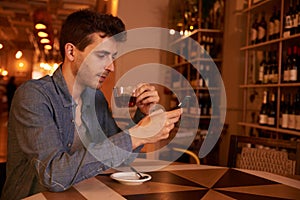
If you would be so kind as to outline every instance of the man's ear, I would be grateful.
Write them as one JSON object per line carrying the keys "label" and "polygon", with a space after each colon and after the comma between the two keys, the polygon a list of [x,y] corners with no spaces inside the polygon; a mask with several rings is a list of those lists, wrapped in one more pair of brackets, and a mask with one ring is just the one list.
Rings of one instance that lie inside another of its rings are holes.
{"label": "man's ear", "polygon": [[65,46],[65,57],[71,61],[75,61],[74,60],[75,46],[73,44],[69,43],[68,42]]}

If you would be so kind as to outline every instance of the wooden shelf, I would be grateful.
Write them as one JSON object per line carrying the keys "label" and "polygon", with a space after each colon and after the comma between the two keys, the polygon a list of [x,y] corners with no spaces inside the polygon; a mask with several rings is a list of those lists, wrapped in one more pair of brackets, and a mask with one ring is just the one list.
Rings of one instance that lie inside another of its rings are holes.
{"label": "wooden shelf", "polygon": [[188,87],[174,88],[172,89],[176,92],[177,91],[187,91],[191,90],[189,91],[194,90],[206,90],[204,91],[213,90],[221,90],[217,87],[203,87],[197,86],[199,87],[191,86],[193,87]]}
{"label": "wooden shelf", "polygon": [[[284,134],[287,138],[291,135],[300,136],[300,131],[285,129],[280,128],[279,124],[280,122],[280,103],[281,95],[285,93],[293,90],[300,86],[299,82],[295,83],[291,82],[285,83],[281,81],[282,76],[281,72],[283,68],[283,62],[286,58],[286,54],[285,51],[288,45],[297,44],[300,39],[300,33],[286,37],[283,37],[283,30],[286,9],[285,8],[289,0],[265,0],[244,9],[240,12],[245,16],[246,28],[244,32],[246,40],[245,41],[246,45],[250,40],[250,36],[249,34],[253,20],[253,15],[258,13],[265,12],[266,15],[272,15],[272,10],[273,6],[277,6],[277,9],[280,10],[280,24],[281,22],[280,38],[252,45],[247,45],[241,47],[240,50],[245,55],[244,68],[244,83],[238,86],[242,89],[243,98],[242,119],[239,125],[246,127],[255,128],[258,135],[260,130],[264,130],[272,132],[279,137],[283,137],[279,134]],[[257,72],[250,69],[251,63],[254,67],[253,70],[258,70],[257,66],[260,61],[254,61],[258,63],[253,65],[252,56],[257,54],[255,51],[270,51],[270,48],[277,51],[278,83],[258,84],[247,84],[250,76]],[[262,126],[257,123],[247,123],[253,120],[253,116],[257,118],[261,103],[259,99],[249,98],[253,93],[252,88],[267,88],[272,89],[277,96],[276,105],[276,122],[277,126],[275,127]],[[246,135],[250,134],[248,129],[244,129]],[[251,4],[251,0],[247,0],[249,6]],[[251,120],[250,113],[254,113]],[[290,43],[285,43],[287,41]]]}
{"label": "wooden shelf", "polygon": [[275,83],[273,84],[252,84],[240,85],[240,88],[260,88],[275,87],[299,87],[300,85],[300,83]]}
{"label": "wooden shelf", "polygon": [[203,29],[199,28],[201,29],[197,29],[193,31],[189,34],[181,37],[179,39],[175,39],[174,41],[170,43],[171,46],[175,45],[180,42],[188,38],[189,38],[194,35],[198,33],[223,33],[223,30],[217,29]]}
{"label": "wooden shelf", "polygon": [[216,62],[222,62],[222,59],[220,58],[193,58],[195,59],[191,59],[190,62],[192,63],[193,62],[197,62],[201,61],[206,62],[213,62],[211,61]]}
{"label": "wooden shelf", "polygon": [[211,116],[207,115],[203,115],[189,114],[185,114],[186,117],[194,118],[205,119],[217,119],[221,117],[214,115]]}
{"label": "wooden shelf", "polygon": [[260,47],[261,47],[272,44],[277,43],[283,40],[281,39],[276,39],[272,40],[256,44],[252,45],[245,46],[239,49],[241,50],[241,51],[253,49]]}
{"label": "wooden shelf", "polygon": [[187,61],[182,62],[170,65],[170,67],[175,68],[180,67],[184,65],[191,64],[195,62],[222,62],[222,59],[220,58],[192,58],[194,59],[190,59],[189,62]]}
{"label": "wooden shelf", "polygon": [[297,131],[285,129],[273,127],[263,126],[256,124],[252,123],[240,122],[238,124],[242,126],[255,128],[265,130],[281,133],[283,133],[295,135],[300,136],[300,131]]}
{"label": "wooden shelf", "polygon": [[240,85],[240,88],[260,88],[273,87],[277,87],[280,85],[278,84],[249,84],[245,85]]}
{"label": "wooden shelf", "polygon": [[245,47],[240,48],[241,51],[253,49],[260,47],[265,46],[272,44],[277,43],[284,41],[293,39],[298,38],[300,37],[300,33],[287,37],[284,37],[277,39],[272,40],[260,43],[253,45],[243,46]]}
{"label": "wooden shelf", "polygon": [[246,8],[240,11],[242,13],[246,13],[255,9],[259,7],[263,6],[268,3],[272,1],[273,0],[264,0],[256,4],[250,6],[252,7]]}

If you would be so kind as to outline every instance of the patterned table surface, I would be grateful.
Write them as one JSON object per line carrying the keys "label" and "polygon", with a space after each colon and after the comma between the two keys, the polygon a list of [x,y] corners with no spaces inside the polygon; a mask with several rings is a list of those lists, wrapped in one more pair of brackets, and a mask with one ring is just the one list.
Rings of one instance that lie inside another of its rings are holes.
{"label": "patterned table surface", "polygon": [[[89,199],[125,199],[134,200],[145,199],[156,200],[167,199],[178,200],[184,199],[195,200],[203,199],[207,200],[212,199],[253,199],[257,200],[300,199],[300,181],[277,175],[264,172],[210,166],[189,164],[175,165],[171,165],[159,169],[156,161],[156,165],[152,168],[158,167],[159,171],[151,171],[146,173],[152,176],[151,180],[140,185],[133,186],[120,184],[110,178],[110,172],[93,178],[88,179],[74,186],[70,189],[64,192],[58,193],[45,192],[37,194],[25,199],[32,200],[39,199],[43,200],[60,199],[74,199],[78,200]],[[150,162],[138,162],[134,164],[139,170],[148,169],[151,164]]]}

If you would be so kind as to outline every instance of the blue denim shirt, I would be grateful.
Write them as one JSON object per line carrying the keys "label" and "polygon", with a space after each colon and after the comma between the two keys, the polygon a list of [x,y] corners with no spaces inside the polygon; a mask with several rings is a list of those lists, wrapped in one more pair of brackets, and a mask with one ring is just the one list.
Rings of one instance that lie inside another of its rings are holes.
{"label": "blue denim shirt", "polygon": [[80,133],[85,146],[72,153],[71,149],[74,137],[75,127],[74,116],[75,104],[69,92],[61,71],[61,66],[56,71],[53,76],[46,76],[38,80],[31,80],[25,83],[18,88],[13,99],[12,108],[9,117],[9,125],[7,169],[7,178],[2,195],[2,199],[19,199],[35,193],[47,190],[54,191],[62,191],[68,189],[74,184],[96,175],[109,168],[118,166],[125,162],[131,162],[136,155],[132,154],[132,145],[130,136],[124,131],[120,130],[113,119],[106,100],[102,92],[87,88],[83,97],[82,114],[82,122],[85,126],[85,133]]}

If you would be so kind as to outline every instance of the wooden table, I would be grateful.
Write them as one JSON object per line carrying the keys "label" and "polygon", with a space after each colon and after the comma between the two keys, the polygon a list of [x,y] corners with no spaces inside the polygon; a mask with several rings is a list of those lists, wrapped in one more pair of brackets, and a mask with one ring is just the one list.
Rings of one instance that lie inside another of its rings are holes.
{"label": "wooden table", "polygon": [[238,169],[233,169],[225,167],[219,167],[202,165],[188,164],[171,165],[163,167],[165,163],[160,161],[148,161],[137,160],[133,165],[140,170],[157,169],[146,173],[152,176],[151,180],[140,185],[129,186],[121,184],[113,180],[109,176],[112,171],[99,176],[85,180],[75,185],[70,189],[64,192],[58,193],[47,192],[39,193],[25,199],[27,200],[75,199],[77,200],[92,199],[103,199],[107,200],[122,199],[136,200],[143,199],[157,200],[166,199],[174,200],[181,199],[187,200],[211,199],[215,200],[224,199],[256,199],[254,200],[267,199],[273,200],[282,199],[300,199],[300,181],[277,175],[264,172]]}

